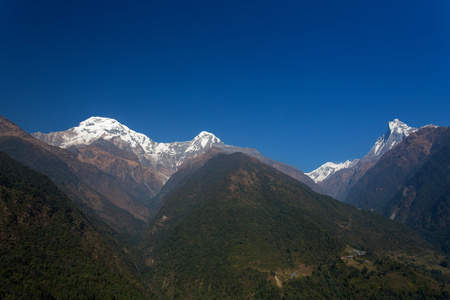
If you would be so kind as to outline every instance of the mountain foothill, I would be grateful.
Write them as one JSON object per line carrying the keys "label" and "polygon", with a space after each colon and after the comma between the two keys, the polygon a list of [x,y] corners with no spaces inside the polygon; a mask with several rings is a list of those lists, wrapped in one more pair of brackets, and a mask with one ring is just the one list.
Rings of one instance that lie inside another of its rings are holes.
{"label": "mountain foothill", "polygon": [[389,123],[387,132],[377,140],[365,157],[339,164],[327,163],[307,175],[294,167],[263,156],[255,149],[227,145],[212,133],[203,131],[192,140],[184,142],[160,143],[110,118],[92,117],[65,131],[49,133],[28,133],[6,118],[0,116],[0,254],[0,298],[96,298],[269,299],[350,299],[413,298],[450,299],[450,241],[448,232],[450,193],[450,128],[429,125],[413,129],[397,119]]}

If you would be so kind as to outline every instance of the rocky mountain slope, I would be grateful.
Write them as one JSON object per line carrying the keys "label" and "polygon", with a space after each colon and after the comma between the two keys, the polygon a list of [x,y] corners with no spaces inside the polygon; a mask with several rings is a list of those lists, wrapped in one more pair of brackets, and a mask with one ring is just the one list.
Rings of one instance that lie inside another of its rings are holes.
{"label": "rocky mountain slope", "polygon": [[346,202],[365,209],[372,209],[382,212],[381,208],[385,205],[387,200],[391,198],[408,178],[413,176],[446,139],[450,134],[450,130],[445,127],[438,127],[431,126],[422,128],[414,134],[410,136],[397,146],[387,153],[369,170],[365,174],[352,189],[347,197]]}
{"label": "rocky mountain slope", "polygon": [[411,127],[396,119],[388,123],[388,130],[383,136],[378,138],[371,150],[361,159],[357,159],[338,164],[329,162],[321,166],[317,169],[311,172],[306,174],[312,178],[317,183],[324,193],[336,199],[343,200],[346,198],[348,193],[357,181],[386,153],[398,144],[411,133],[418,129]]}
{"label": "rocky mountain slope", "polygon": [[416,173],[402,185],[402,190],[399,190],[389,201],[384,209],[384,214],[394,220],[401,222],[416,231],[422,236],[448,253],[450,252],[450,229],[448,225],[450,221],[450,140],[448,139],[436,150]]}
{"label": "rocky mountain slope", "polygon": [[[83,149],[85,156],[57,147],[52,146],[37,139],[25,132],[10,120],[0,116],[0,149],[19,162],[46,175],[88,214],[92,214],[103,220],[115,229],[132,239],[136,239],[144,229],[144,224],[152,216],[152,206],[150,201],[153,195],[148,188],[130,184],[130,177],[121,171],[131,170],[135,173],[134,178],[138,179],[152,176],[152,170],[140,167],[133,159],[118,155],[113,157],[102,153],[103,164],[92,164],[88,158],[97,156],[100,150],[96,150],[92,147]],[[111,161],[114,161],[114,167],[110,167]],[[118,168],[118,164],[122,169]]]}
{"label": "rocky mountain slope", "polygon": [[[216,148],[226,153],[242,152],[253,156],[298,180],[305,183],[315,190],[319,190],[316,184],[307,176],[302,172],[296,168],[273,160],[263,156],[255,149],[238,147],[227,145],[211,133],[204,131],[199,134],[191,141],[166,143],[159,143],[140,133],[135,132],[124,125],[113,119],[101,117],[92,117],[82,122],[78,126],[65,131],[46,134],[40,133],[33,134],[33,136],[51,145],[69,149],[75,149],[82,152],[81,149],[94,144],[102,144],[107,143],[136,157],[140,164],[145,167],[155,169],[160,173],[153,185],[152,191],[156,194],[170,176],[179,169],[182,164],[212,148]],[[109,151],[104,146],[104,151]]]}
{"label": "rocky mountain slope", "polygon": [[449,162],[450,128],[443,127],[427,126],[411,134],[396,147],[387,153],[369,170],[362,177],[349,193],[346,202],[365,209],[373,209],[392,219],[405,223],[431,241],[448,251],[450,221],[449,216],[450,206],[448,197],[449,179],[450,175]]}

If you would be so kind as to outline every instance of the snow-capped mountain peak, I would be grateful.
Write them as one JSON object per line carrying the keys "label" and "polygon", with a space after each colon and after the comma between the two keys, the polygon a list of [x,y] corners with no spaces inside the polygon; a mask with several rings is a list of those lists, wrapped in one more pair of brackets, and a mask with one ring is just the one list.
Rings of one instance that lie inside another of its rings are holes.
{"label": "snow-capped mountain peak", "polygon": [[416,129],[412,131],[418,130],[417,129],[410,127],[398,119],[394,119],[394,120],[389,122],[389,128],[391,132],[391,134],[394,132],[399,134],[403,134],[405,137],[409,135],[412,132],[411,129]]}
{"label": "snow-capped mountain peak", "polygon": [[219,143],[222,141],[213,134],[206,131],[201,131],[194,139],[194,141],[198,140],[207,141],[212,141],[215,143]]}
{"label": "snow-capped mountain peak", "polygon": [[307,175],[316,182],[316,183],[321,182],[336,172],[340,170],[345,168],[349,168],[355,165],[355,164],[360,160],[356,159],[352,161],[348,160],[346,162],[337,164],[332,162],[328,162],[324,164],[317,169],[309,173],[304,173]]}
{"label": "snow-capped mountain peak", "polygon": [[209,149],[215,146],[225,146],[225,144],[218,138],[213,134],[206,131],[202,131],[192,140],[190,144],[185,151],[187,155],[192,152],[202,152],[206,149]]}
{"label": "snow-capped mountain peak", "polygon": [[183,162],[214,147],[226,146],[222,141],[213,134],[206,131],[201,131],[193,140],[184,142],[160,143],[154,141],[145,135],[134,131],[114,119],[102,117],[92,117],[82,122],[77,126],[65,131],[49,133],[50,134],[35,133],[34,136],[52,145],[64,148],[74,147],[81,148],[89,145],[99,140],[107,141],[124,150],[134,153],[144,165],[149,164],[165,170],[170,174],[176,170]]}
{"label": "snow-capped mountain peak", "polygon": [[[388,122],[388,130],[383,136],[378,138],[375,144],[371,149],[361,160],[378,160],[383,154],[387,152],[399,143],[411,133],[417,130],[417,128],[410,127],[398,119]],[[354,167],[360,161],[357,159],[352,161],[347,161],[339,164],[328,162],[311,172],[306,174],[317,183],[321,182],[328,178],[335,173],[340,170]]]}
{"label": "snow-capped mountain peak", "polygon": [[148,146],[156,143],[144,135],[136,132],[114,119],[102,117],[93,117],[81,122],[78,127],[72,128],[62,133],[63,142],[59,146],[66,148],[73,146],[83,146],[88,145],[99,139],[110,140],[118,136],[123,141],[128,143],[132,147],[136,147],[137,145]]}
{"label": "snow-capped mountain peak", "polygon": [[410,127],[404,123],[397,119],[392,120],[394,121],[389,122],[388,131],[381,137],[379,137],[375,144],[369,152],[364,158],[365,159],[379,158],[380,157],[399,143],[411,133],[417,130],[417,128]]}
{"label": "snow-capped mountain peak", "polygon": [[130,131],[130,129],[124,125],[123,125],[116,120],[110,118],[102,117],[91,117],[84,121],[80,122],[79,126],[73,128],[78,132],[86,131],[89,132],[97,132],[104,131],[102,132],[124,131]]}
{"label": "snow-capped mountain peak", "polygon": [[[184,163],[190,159],[206,152],[211,148],[215,148],[227,154],[241,152],[257,158],[265,163],[310,186],[313,190],[317,190],[311,179],[296,168],[263,156],[256,149],[237,147],[223,143],[220,139],[210,132],[202,131],[192,140],[183,142],[158,143],[152,140],[144,134],[133,131],[126,126],[111,118],[97,117],[91,117],[77,126],[64,131],[45,134],[38,132],[31,135],[53,146],[68,148],[72,151],[82,153],[82,148],[90,147],[108,152],[114,151],[114,155],[127,153],[132,155],[125,155],[127,159],[134,159],[144,167],[149,167],[167,179]],[[90,149],[83,149],[90,152]]]}

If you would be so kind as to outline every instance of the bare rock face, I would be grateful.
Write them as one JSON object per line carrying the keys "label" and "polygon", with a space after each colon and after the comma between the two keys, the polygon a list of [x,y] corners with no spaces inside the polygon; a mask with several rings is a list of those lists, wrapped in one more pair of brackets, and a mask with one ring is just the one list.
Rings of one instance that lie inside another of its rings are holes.
{"label": "bare rock face", "polygon": [[275,161],[274,161],[270,159],[266,160],[261,160],[270,166],[287,175],[301,182],[306,184],[308,186],[314,191],[319,193],[323,193],[323,189],[314,182],[311,178],[301,171],[296,168],[296,167],[288,165],[284,163]]}
{"label": "bare rock face", "polygon": [[166,179],[166,177],[156,170],[151,167],[145,167],[134,157],[128,153],[120,150],[113,145],[106,149],[101,145],[97,144],[93,144],[86,147],[78,149],[77,153],[79,161],[88,163],[94,165],[102,171],[114,177],[120,178],[124,188],[142,203],[154,196],[161,188]]}

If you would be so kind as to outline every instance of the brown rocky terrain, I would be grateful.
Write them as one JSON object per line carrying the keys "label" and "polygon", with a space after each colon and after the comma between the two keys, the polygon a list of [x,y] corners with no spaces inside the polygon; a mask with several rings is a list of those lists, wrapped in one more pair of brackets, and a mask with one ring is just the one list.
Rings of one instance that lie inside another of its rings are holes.
{"label": "brown rocky terrain", "polygon": [[413,229],[424,238],[447,253],[450,251],[450,235],[449,231],[450,217],[450,128],[429,126],[423,128],[412,134],[397,146],[383,156],[360,180],[349,193],[348,202],[359,207],[367,209],[373,209],[391,219],[404,224]]}
{"label": "brown rocky terrain", "polygon": [[[8,119],[0,117],[0,149],[19,162],[48,176],[80,206],[88,213],[93,213],[105,221],[117,230],[131,236],[139,235],[143,229],[145,222],[151,217],[151,204],[150,200],[154,193],[151,189],[147,188],[147,195],[138,189],[132,192],[133,187],[129,185],[131,174],[125,175],[125,171],[136,170],[136,185],[139,185],[139,180],[144,183],[147,178],[150,186],[160,184],[150,181],[155,178],[150,170],[143,169],[134,164],[132,160],[122,159],[118,157],[114,158],[97,148],[87,149],[79,153],[75,153],[68,150],[52,146],[31,136]],[[107,163],[99,169],[102,160]],[[136,193],[140,193],[140,197],[136,197]]]}
{"label": "brown rocky terrain", "polygon": [[379,210],[381,212],[385,204],[392,198],[394,194],[401,190],[406,180],[414,175],[430,157],[450,135],[450,128],[429,126],[421,129],[413,133],[381,158],[372,168],[365,173],[349,193],[346,202],[362,208]]}
{"label": "brown rocky terrain", "polygon": [[[369,169],[373,167],[379,159],[410,134],[417,130],[417,128],[411,127],[397,119],[388,123],[388,127],[386,133],[378,138],[374,145],[366,155],[362,159],[358,159],[339,164],[327,163],[312,172],[308,173],[315,181],[325,194],[344,202],[350,191]],[[349,165],[345,166],[346,163]]]}
{"label": "brown rocky terrain", "polygon": [[343,169],[338,171],[323,181],[319,183],[319,187],[324,191],[324,193],[334,198],[342,201],[347,198],[348,193],[358,181],[377,161],[371,160],[360,160],[354,167],[350,168]]}
{"label": "brown rocky terrain", "polygon": [[135,199],[146,205],[151,205],[149,200],[157,194],[164,184],[167,178],[159,172],[155,170],[150,166],[146,167],[139,163],[137,158],[122,150],[117,148],[116,151],[110,151],[115,145],[110,146],[107,152],[101,144],[93,144],[86,147],[78,149],[77,153],[79,161],[88,163],[93,165],[102,171],[116,178],[120,178],[120,184],[123,189]]}

